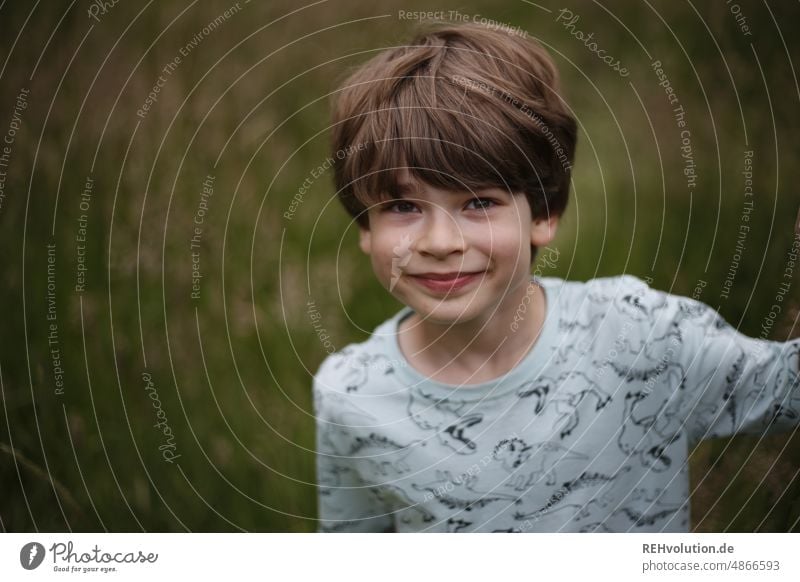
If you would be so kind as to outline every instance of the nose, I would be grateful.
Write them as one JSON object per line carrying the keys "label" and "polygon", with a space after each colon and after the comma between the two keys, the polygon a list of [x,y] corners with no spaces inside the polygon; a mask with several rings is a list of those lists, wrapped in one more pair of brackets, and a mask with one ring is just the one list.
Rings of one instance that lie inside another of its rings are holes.
{"label": "nose", "polygon": [[428,214],[427,220],[422,225],[422,231],[417,240],[416,249],[418,253],[438,258],[444,258],[453,253],[463,253],[466,246],[465,233],[454,218],[447,212],[441,209],[435,209]]}

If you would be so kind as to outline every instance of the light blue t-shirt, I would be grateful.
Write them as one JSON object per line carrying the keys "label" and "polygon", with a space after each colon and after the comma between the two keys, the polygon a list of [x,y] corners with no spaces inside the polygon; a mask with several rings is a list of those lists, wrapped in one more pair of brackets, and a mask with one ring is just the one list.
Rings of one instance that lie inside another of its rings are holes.
{"label": "light blue t-shirt", "polygon": [[633,276],[620,276],[581,283],[552,278],[536,278],[546,292],[547,316],[537,343],[510,372],[489,382],[457,386],[433,381],[413,368],[400,351],[397,339],[398,323],[413,312],[406,307],[376,328],[370,338],[326,358],[314,379],[314,401],[317,418],[317,469],[321,531],[478,532],[688,532],[689,523],[688,454],[698,441],[740,433],[763,433],[788,429],[800,423],[800,338],[784,343],[753,339],[740,334],[709,307],[697,301],[654,290]]}

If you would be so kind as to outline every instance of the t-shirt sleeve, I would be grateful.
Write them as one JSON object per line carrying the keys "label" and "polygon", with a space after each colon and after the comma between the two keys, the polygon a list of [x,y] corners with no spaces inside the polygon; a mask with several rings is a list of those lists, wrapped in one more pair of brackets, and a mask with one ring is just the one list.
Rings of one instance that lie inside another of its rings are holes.
{"label": "t-shirt sleeve", "polygon": [[680,363],[685,371],[684,383],[681,387],[681,410],[690,444],[695,444],[702,440],[718,437],[725,437],[740,433],[763,434],[790,429],[800,423],[800,339],[782,342],[747,337],[731,326],[711,307],[693,299],[673,297],[675,316],[672,325],[678,347]]}
{"label": "t-shirt sleeve", "polygon": [[329,383],[336,378],[324,373],[325,362],[313,380],[313,391],[316,422],[316,466],[318,486],[319,532],[384,532],[394,530],[393,513],[381,497],[380,490],[372,486],[360,476],[356,460],[348,454],[354,440],[348,422],[358,421],[359,415],[347,408],[346,396],[330,387]]}

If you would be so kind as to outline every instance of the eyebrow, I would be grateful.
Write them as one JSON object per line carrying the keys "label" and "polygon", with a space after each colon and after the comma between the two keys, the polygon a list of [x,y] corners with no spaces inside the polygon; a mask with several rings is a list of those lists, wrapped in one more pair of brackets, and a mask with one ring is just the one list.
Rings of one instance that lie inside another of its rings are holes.
{"label": "eyebrow", "polygon": [[[412,182],[396,182],[392,190],[392,195],[396,199],[408,197],[413,197],[420,194],[420,186],[419,182],[412,181]],[[482,195],[480,190],[472,191],[465,189],[466,190],[460,191],[464,196],[478,198]]]}
{"label": "eyebrow", "polygon": [[415,182],[402,182],[396,184],[394,189],[394,193],[398,196],[406,196],[416,194],[420,192],[419,184]]}

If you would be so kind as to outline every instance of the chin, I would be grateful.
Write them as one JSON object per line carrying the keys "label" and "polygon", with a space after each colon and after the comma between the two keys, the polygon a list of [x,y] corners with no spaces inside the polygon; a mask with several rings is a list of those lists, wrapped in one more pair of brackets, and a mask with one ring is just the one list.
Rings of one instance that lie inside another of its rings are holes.
{"label": "chin", "polygon": [[430,323],[445,325],[464,323],[475,319],[482,311],[479,305],[479,300],[471,294],[447,299],[427,298],[421,302],[417,297],[403,302],[416,312],[421,318]]}

